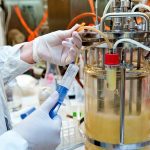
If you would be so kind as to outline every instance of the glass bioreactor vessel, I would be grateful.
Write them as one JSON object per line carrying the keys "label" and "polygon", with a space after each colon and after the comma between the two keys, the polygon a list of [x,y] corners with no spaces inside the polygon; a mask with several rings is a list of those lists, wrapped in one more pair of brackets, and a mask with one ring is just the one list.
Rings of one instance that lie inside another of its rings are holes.
{"label": "glass bioreactor vessel", "polygon": [[[85,143],[86,150],[149,150],[150,148],[150,47],[149,13],[145,13],[148,11],[136,12],[135,13],[133,4],[134,2],[127,0],[115,0],[111,2],[110,7],[111,13],[104,14],[101,19],[101,23],[94,28],[92,27],[83,27],[84,29],[82,34],[83,46],[84,44],[83,53],[85,66],[84,67],[85,107],[85,123],[86,145]],[[140,23],[137,21],[140,17]],[[109,28],[105,29],[107,25]]]}

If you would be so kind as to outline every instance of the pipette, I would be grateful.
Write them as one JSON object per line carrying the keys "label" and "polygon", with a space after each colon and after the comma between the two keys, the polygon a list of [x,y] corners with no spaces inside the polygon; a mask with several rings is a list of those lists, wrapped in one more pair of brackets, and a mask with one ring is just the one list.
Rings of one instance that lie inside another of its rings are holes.
{"label": "pipette", "polygon": [[56,116],[59,109],[63,102],[65,97],[67,94],[67,93],[71,86],[73,81],[74,80],[76,75],[77,75],[79,68],[76,64],[70,64],[65,73],[60,84],[56,86],[58,87],[57,88],[56,90],[59,94],[58,102],[55,105],[51,110],[49,113],[49,115],[52,119]]}

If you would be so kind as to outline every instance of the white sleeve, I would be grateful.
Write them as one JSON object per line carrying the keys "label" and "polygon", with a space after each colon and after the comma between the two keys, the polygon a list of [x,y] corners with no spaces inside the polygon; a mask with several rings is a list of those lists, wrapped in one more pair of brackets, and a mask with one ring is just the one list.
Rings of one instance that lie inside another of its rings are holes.
{"label": "white sleeve", "polygon": [[2,78],[4,82],[5,83],[10,81],[16,77],[17,76],[23,73],[29,69],[32,65],[25,62],[20,59],[20,48],[25,44],[23,43],[21,44],[19,44],[12,47],[10,46],[6,46],[0,47],[0,70]]}
{"label": "white sleeve", "polygon": [[28,144],[26,140],[22,138],[19,134],[14,131],[9,131],[7,132],[6,132],[2,135],[0,137],[0,150],[28,150],[29,148],[28,149]]}

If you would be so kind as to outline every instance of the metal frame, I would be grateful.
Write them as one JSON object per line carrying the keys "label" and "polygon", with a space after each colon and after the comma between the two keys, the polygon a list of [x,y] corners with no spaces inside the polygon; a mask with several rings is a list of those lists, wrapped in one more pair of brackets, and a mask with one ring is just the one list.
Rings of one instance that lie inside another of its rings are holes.
{"label": "metal frame", "polygon": [[140,142],[141,143],[126,144],[112,144],[104,142],[98,141],[94,139],[90,138],[87,136],[86,135],[86,139],[92,144],[93,144],[98,147],[105,148],[107,150],[107,149],[116,150],[140,150],[138,149],[142,148],[146,146],[150,146],[150,141]]}
{"label": "metal frame", "polygon": [[106,24],[104,24],[107,18],[112,17],[110,18],[120,17],[118,18],[129,17],[140,17],[144,19],[146,23],[145,26],[145,30],[148,31],[149,31],[149,19],[148,15],[144,14],[146,13],[134,12],[127,12],[123,13],[119,12],[120,13],[109,13],[102,17],[101,22],[101,31],[105,32],[104,31],[104,25]]}

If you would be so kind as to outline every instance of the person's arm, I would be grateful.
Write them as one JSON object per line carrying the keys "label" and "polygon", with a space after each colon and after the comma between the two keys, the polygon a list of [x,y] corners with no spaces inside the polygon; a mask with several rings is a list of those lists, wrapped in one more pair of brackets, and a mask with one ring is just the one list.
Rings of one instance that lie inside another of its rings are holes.
{"label": "person's arm", "polygon": [[[9,82],[17,76],[23,73],[29,69],[30,69],[32,65],[35,62],[31,62],[30,57],[32,56],[29,54],[33,52],[32,51],[30,47],[30,49],[26,49],[26,52],[25,49],[28,44],[29,43],[23,43],[13,46],[6,46],[0,47],[0,66],[1,76],[4,82],[5,83]],[[28,60],[27,58],[28,56]],[[30,50],[30,53],[29,52]]]}
{"label": "person's arm", "polygon": [[20,52],[20,56],[21,60],[22,60],[27,63],[32,64],[34,64],[35,63],[33,59],[33,42],[28,42],[26,43],[21,47]]}
{"label": "person's arm", "polygon": [[41,36],[30,42],[25,43],[16,45],[12,47],[10,46],[1,47],[0,50],[0,65],[1,75],[3,79],[4,83],[6,83],[13,79],[17,76],[23,73],[29,69],[35,62],[38,62],[42,60],[59,65],[66,65],[74,61],[79,49],[80,49],[82,45],[82,41],[77,32],[73,32],[79,27],[79,25],[75,25],[72,29],[63,31],[58,31],[42,36]]}
{"label": "person's arm", "polygon": [[[74,61],[77,51],[82,47],[82,41],[79,36],[77,32],[73,32],[80,26],[76,25],[76,26],[69,30],[63,31],[58,31],[36,38],[33,42],[29,43],[25,43],[11,47],[10,46],[2,47],[0,49],[0,65],[1,75],[5,83],[16,77],[17,75],[21,74],[30,68],[34,62],[38,62],[42,60],[60,65],[66,65]],[[26,146],[29,149],[34,149],[39,150],[43,149],[54,150],[60,142],[61,121],[60,117],[58,117],[51,119],[49,115],[50,110],[54,107],[57,102],[59,96],[57,92],[52,95],[43,103],[41,107],[28,117],[19,124],[12,129],[12,131],[9,131],[0,136],[0,141],[4,141],[0,143],[0,150],[8,150],[7,145],[11,147],[16,146],[21,146],[24,148],[18,148],[14,149],[26,150]],[[17,138],[19,139],[11,142],[11,137]],[[1,147],[5,147],[2,149]],[[6,139],[7,141],[3,140]]]}

